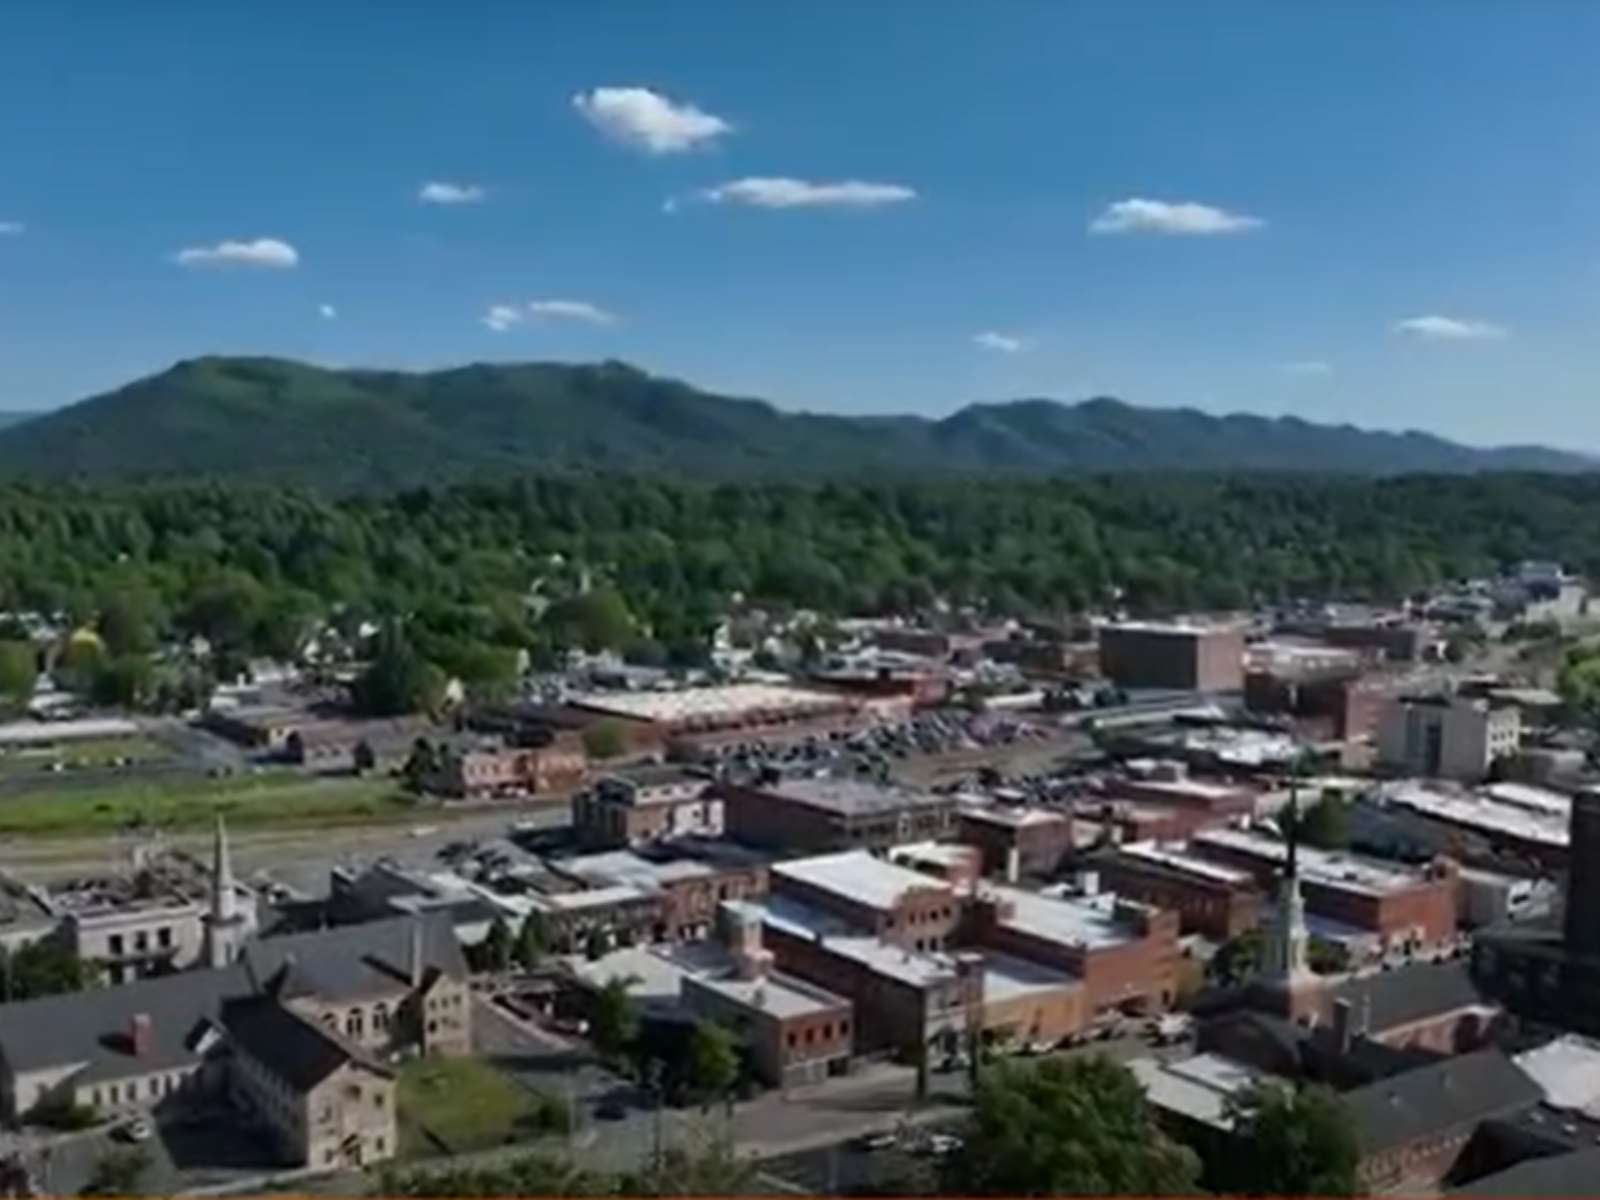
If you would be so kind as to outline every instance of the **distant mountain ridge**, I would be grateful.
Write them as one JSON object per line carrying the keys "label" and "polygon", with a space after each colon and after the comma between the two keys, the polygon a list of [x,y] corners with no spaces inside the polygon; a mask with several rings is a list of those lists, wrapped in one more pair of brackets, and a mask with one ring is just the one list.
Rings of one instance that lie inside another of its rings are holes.
{"label": "distant mountain ridge", "polygon": [[811,477],[867,471],[913,474],[992,471],[1034,473],[1182,470],[1324,471],[1382,474],[1516,470],[1566,472],[1594,470],[1600,463],[1583,455],[1535,446],[1476,449],[1421,432],[1392,433],[1241,414],[1217,417],[1194,410],[1142,408],[1104,397],[1069,405],[1041,398],[971,405],[941,420],[913,416],[859,417],[783,411],[764,401],[717,395],[621,363],[479,365],[423,373],[326,369],[283,359],[210,357],[187,361],[119,389],[0,429],[0,477],[73,480],[93,483],[179,476],[290,482],[336,491],[383,489],[535,471],[591,470],[665,472],[703,477]]}

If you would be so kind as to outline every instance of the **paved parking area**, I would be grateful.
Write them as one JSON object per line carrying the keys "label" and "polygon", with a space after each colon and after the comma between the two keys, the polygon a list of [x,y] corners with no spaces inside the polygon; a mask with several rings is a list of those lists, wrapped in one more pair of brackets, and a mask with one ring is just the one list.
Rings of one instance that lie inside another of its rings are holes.
{"label": "paved parking area", "polygon": [[250,1179],[283,1167],[270,1143],[261,1134],[228,1115],[221,1115],[159,1124],[149,1139],[133,1144],[111,1130],[97,1130],[58,1140],[39,1156],[41,1185],[48,1195],[74,1195],[88,1184],[101,1160],[112,1153],[138,1152],[147,1162],[136,1184],[139,1193],[162,1194]]}

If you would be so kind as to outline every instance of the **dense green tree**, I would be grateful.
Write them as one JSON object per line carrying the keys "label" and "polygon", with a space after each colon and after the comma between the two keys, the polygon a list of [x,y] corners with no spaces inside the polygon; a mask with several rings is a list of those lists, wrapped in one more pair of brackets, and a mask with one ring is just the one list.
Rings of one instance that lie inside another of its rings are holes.
{"label": "dense green tree", "polygon": [[157,678],[153,662],[148,656],[130,653],[119,656],[103,664],[94,674],[90,689],[91,697],[96,704],[127,709],[146,708],[156,696]]}
{"label": "dense green tree", "polygon": [[162,615],[160,601],[153,588],[131,571],[120,571],[117,581],[106,588],[98,603],[99,616],[96,628],[111,656],[147,654],[156,648]]}
{"label": "dense green tree", "polygon": [[30,641],[0,641],[0,703],[13,707],[26,705],[33,692],[38,675],[38,650]]}
{"label": "dense green tree", "polygon": [[49,938],[7,953],[0,948],[0,1000],[10,1001],[31,999],[83,990],[94,981],[94,970],[70,948]]}
{"label": "dense green tree", "polygon": [[612,1059],[619,1058],[627,1052],[638,1037],[640,1020],[637,1002],[630,993],[628,979],[612,977],[593,996],[590,1010],[589,1029],[591,1040],[602,1055]]}
{"label": "dense green tree", "polygon": [[370,664],[353,686],[353,699],[359,710],[368,715],[385,717],[438,710],[442,703],[446,681],[440,669],[420,656],[398,625],[389,625],[379,635]]}
{"label": "dense green tree", "polygon": [[1349,805],[1336,793],[1328,793],[1304,810],[1299,819],[1299,836],[1307,845],[1326,850],[1338,850],[1347,848],[1351,838]]}
{"label": "dense green tree", "polygon": [[1225,985],[1237,985],[1245,982],[1253,976],[1258,968],[1261,958],[1263,937],[1259,930],[1249,930],[1234,937],[1220,946],[1210,961],[1210,970],[1214,979]]}
{"label": "dense green tree", "polygon": [[689,1086],[704,1098],[715,1099],[726,1095],[738,1079],[740,1068],[740,1054],[738,1042],[729,1030],[712,1021],[701,1021],[696,1027],[691,1037],[688,1050],[687,1072]]}
{"label": "dense green tree", "polygon": [[1248,1153],[1229,1154],[1215,1169],[1217,1187],[1236,1194],[1282,1196],[1346,1196],[1358,1194],[1360,1150],[1353,1120],[1338,1094],[1321,1085],[1294,1087],[1270,1083],[1228,1101],[1234,1123],[1234,1144],[1248,1148]]}
{"label": "dense green tree", "polygon": [[525,970],[534,970],[541,964],[548,950],[549,939],[543,915],[535,910],[526,915],[518,931],[513,949],[514,960]]}
{"label": "dense green tree", "polygon": [[636,629],[634,619],[622,594],[614,587],[607,586],[592,589],[556,603],[545,614],[545,626],[556,634],[563,642],[592,652],[609,649],[621,649],[633,639]]}
{"label": "dense green tree", "polygon": [[620,757],[627,750],[627,736],[625,728],[618,720],[603,719],[588,726],[582,733],[582,740],[586,751],[590,758],[602,761]]}
{"label": "dense green tree", "polygon": [[945,1160],[946,1188],[965,1195],[1169,1195],[1194,1193],[1198,1187],[1199,1163],[1193,1152],[1165,1137],[1139,1083],[1126,1068],[1103,1056],[1069,1060],[1047,1059],[1028,1065],[1008,1063],[986,1070],[980,1079],[963,1151]]}
{"label": "dense green tree", "polygon": [[512,962],[513,948],[513,936],[509,925],[502,915],[497,915],[491,924],[481,950],[481,963],[484,969],[502,972],[508,970]]}

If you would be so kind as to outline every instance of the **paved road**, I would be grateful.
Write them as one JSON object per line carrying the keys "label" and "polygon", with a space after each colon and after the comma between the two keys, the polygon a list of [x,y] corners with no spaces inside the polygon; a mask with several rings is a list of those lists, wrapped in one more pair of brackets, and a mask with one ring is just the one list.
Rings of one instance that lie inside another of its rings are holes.
{"label": "paved road", "polygon": [[[570,809],[566,800],[548,800],[529,805],[447,809],[419,812],[416,826],[388,823],[335,827],[246,829],[229,831],[236,874],[247,880],[261,873],[309,896],[326,893],[331,867],[388,855],[406,861],[433,862],[438,850],[451,841],[502,836],[512,821],[531,821],[550,828],[570,821]],[[126,859],[130,842],[113,834],[65,839],[10,838],[0,845],[0,866],[28,882],[44,882],[87,870],[103,870],[115,861]],[[168,844],[204,855],[210,851],[211,835],[209,829],[168,836]]]}

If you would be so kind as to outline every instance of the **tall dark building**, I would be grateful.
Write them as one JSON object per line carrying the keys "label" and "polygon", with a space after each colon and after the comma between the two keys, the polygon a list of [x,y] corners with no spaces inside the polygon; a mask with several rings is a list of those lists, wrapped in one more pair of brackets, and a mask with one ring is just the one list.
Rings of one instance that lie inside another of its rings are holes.
{"label": "tall dark building", "polygon": [[1585,955],[1600,956],[1600,792],[1585,792],[1573,797],[1569,831],[1569,873],[1564,926],[1565,944],[1569,951]]}
{"label": "tall dark building", "polygon": [[1600,1035],[1600,792],[1587,792],[1573,798],[1569,829],[1569,871],[1564,922],[1509,923],[1480,932],[1473,944],[1472,972],[1480,987],[1521,1018],[1573,1030],[1595,1037]]}

